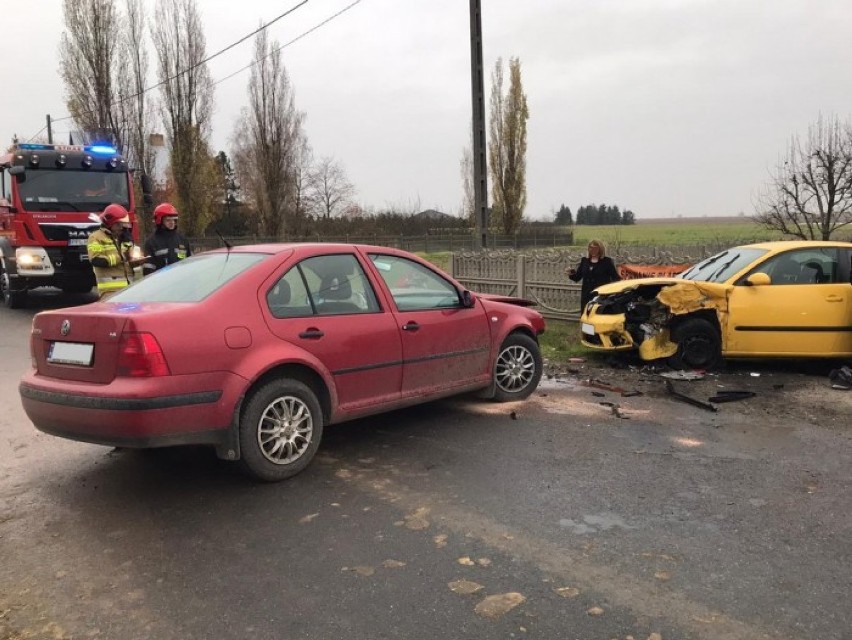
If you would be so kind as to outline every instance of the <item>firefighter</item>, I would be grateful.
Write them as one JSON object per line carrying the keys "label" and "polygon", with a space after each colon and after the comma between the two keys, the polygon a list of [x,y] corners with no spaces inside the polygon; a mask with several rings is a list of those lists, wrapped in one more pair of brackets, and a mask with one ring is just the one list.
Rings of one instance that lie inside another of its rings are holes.
{"label": "firefighter", "polygon": [[156,227],[155,231],[145,242],[145,253],[148,258],[143,266],[143,274],[147,275],[168,265],[175,263],[192,255],[190,244],[186,237],[176,230],[179,215],[177,210],[171,203],[162,203],[155,208],[153,214]]}
{"label": "firefighter", "polygon": [[99,297],[103,299],[126,287],[138,278],[135,269],[145,261],[143,257],[134,257],[134,247],[131,235],[132,226],[128,212],[122,205],[113,203],[107,206],[100,215],[101,227],[89,236],[87,244],[88,257],[95,273]]}

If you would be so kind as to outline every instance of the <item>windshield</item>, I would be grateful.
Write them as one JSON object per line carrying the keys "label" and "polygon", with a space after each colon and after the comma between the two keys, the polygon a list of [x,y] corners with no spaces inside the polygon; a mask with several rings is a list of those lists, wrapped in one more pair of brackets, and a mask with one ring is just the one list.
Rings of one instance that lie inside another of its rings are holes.
{"label": "windshield", "polygon": [[26,180],[17,184],[23,206],[27,211],[36,212],[76,211],[81,212],[101,212],[109,203],[117,203],[129,209],[128,174],[124,172],[114,172],[82,171],[67,169],[56,170],[49,169],[26,170]]}
{"label": "windshield", "polygon": [[764,249],[750,248],[734,248],[715,255],[695,265],[677,277],[693,281],[723,283],[768,252]]}
{"label": "windshield", "polygon": [[157,271],[109,298],[110,302],[134,303],[153,302],[199,302],[251,267],[269,257],[269,254],[249,253],[205,253],[184,260]]}

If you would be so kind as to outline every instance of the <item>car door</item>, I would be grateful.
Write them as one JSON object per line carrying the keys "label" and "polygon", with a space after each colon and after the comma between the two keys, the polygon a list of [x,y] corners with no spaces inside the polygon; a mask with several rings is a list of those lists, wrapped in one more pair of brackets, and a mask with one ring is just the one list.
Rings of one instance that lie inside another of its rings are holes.
{"label": "car door", "polygon": [[733,289],[729,299],[728,340],[726,352],[731,355],[832,356],[852,353],[852,286],[848,278],[848,269],[841,260],[842,248],[805,248],[774,255],[749,271],[746,276],[759,272],[770,275],[771,284],[747,287],[742,278]]}
{"label": "car door", "polygon": [[333,377],[341,408],[350,410],[391,402],[399,398],[403,375],[402,362],[402,347],[396,320],[392,313],[381,308],[371,284],[355,255],[343,253],[306,258],[287,270],[266,292],[267,318],[272,333],[285,342],[303,349],[321,362]]}
{"label": "car door", "polygon": [[415,260],[392,254],[370,253],[369,257],[386,286],[395,307],[394,313],[401,336],[404,365],[403,372],[402,395],[427,394],[450,388],[467,386],[490,379],[491,371],[490,357],[491,339],[487,316],[481,302],[477,300],[474,307],[464,307],[456,286],[442,275]]}

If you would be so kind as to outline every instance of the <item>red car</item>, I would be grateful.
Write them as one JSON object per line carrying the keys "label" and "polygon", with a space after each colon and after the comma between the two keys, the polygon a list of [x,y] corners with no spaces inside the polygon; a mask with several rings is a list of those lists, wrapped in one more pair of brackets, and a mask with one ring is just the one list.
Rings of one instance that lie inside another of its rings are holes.
{"label": "red car", "polygon": [[105,445],[142,448],[201,443],[214,445],[220,458],[239,461],[255,478],[268,481],[282,480],[304,469],[316,452],[325,425],[475,390],[485,397],[501,401],[521,400],[535,391],[543,370],[537,337],[546,328],[542,316],[521,299],[471,293],[432,265],[407,252],[382,247],[338,244],[273,244],[222,249],[204,253],[157,272],[106,300],[84,306],[37,313],[33,321],[31,339],[33,366],[18,386],[25,412],[39,430],[63,437]]}

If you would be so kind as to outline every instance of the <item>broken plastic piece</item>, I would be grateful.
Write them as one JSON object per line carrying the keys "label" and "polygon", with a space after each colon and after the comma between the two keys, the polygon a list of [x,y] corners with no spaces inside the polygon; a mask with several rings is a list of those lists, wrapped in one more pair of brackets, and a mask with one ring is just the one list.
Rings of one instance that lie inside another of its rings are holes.
{"label": "broken plastic piece", "polygon": [[681,371],[672,371],[659,373],[660,376],[668,379],[689,381],[690,380],[698,380],[705,377],[705,373],[699,370],[689,371],[679,370]]}
{"label": "broken plastic piece", "polygon": [[665,380],[665,384],[668,392],[675,398],[692,405],[712,412],[716,412],[719,410],[714,405],[704,402],[681,393],[675,390],[671,380]]}
{"label": "broken plastic piece", "polygon": [[751,391],[724,390],[719,392],[714,396],[709,398],[709,402],[720,403],[731,402],[751,398],[756,396],[756,393]]}

